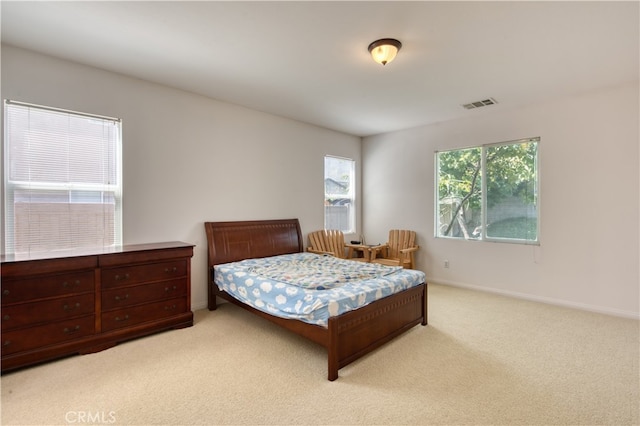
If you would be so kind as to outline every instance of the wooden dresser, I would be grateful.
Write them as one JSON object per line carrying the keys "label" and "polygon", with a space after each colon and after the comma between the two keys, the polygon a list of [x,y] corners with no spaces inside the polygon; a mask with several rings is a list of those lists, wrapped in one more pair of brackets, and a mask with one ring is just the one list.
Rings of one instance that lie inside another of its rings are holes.
{"label": "wooden dresser", "polygon": [[6,255],[1,257],[1,364],[2,372],[68,355],[92,353],[111,347],[122,341],[164,330],[192,326],[193,322],[190,299],[191,259],[194,245],[178,242],[161,243],[123,246],[97,251],[65,251],[34,255]]}

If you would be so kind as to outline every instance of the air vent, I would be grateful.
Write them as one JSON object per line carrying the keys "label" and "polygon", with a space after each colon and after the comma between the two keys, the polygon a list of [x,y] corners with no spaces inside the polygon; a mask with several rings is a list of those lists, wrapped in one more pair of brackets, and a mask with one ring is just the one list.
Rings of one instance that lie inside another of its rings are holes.
{"label": "air vent", "polygon": [[473,102],[466,104],[461,105],[466,109],[473,109],[490,105],[498,104],[496,100],[492,98],[487,98],[487,99],[479,101]]}

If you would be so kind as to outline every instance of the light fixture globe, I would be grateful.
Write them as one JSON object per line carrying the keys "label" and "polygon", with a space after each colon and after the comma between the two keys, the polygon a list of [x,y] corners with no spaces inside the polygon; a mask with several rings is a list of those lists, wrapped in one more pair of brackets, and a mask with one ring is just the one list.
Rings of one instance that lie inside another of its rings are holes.
{"label": "light fixture globe", "polygon": [[402,45],[400,41],[390,38],[386,38],[384,39],[380,39],[373,42],[368,46],[368,50],[372,56],[373,60],[383,65],[383,66],[392,61],[395,57],[400,49]]}

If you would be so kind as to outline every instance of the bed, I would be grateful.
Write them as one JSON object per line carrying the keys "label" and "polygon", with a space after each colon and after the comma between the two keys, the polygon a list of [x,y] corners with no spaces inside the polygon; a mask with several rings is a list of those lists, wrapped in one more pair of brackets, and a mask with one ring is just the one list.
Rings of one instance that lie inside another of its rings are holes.
{"label": "bed", "polygon": [[338,379],[338,370],[375,349],[418,324],[427,325],[427,286],[425,281],[343,313],[334,314],[314,323],[301,319],[283,317],[258,307],[222,289],[220,277],[216,281],[216,269],[218,274],[232,263],[274,257],[283,258],[303,252],[303,242],[299,221],[295,219],[219,222],[204,222],[208,244],[208,310],[216,310],[219,297],[325,347],[328,355],[328,379],[332,381]]}

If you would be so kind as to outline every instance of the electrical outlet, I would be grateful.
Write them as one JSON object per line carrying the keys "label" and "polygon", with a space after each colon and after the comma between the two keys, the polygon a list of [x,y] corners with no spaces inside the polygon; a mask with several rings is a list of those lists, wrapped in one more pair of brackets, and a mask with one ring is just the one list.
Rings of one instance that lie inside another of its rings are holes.
{"label": "electrical outlet", "polygon": [[444,268],[449,268],[450,264],[449,265],[449,260],[444,260]]}

